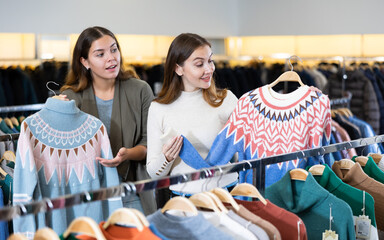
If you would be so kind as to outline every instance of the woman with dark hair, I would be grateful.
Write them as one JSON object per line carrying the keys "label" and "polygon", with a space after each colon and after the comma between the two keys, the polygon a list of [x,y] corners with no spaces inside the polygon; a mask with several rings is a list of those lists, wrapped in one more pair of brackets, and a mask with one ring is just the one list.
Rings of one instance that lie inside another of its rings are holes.
{"label": "woman with dark hair", "polygon": [[[215,138],[226,122],[236,106],[237,99],[231,91],[224,89],[216,89],[213,77],[215,68],[212,58],[211,44],[201,36],[190,33],[182,33],[174,39],[169,49],[164,68],[164,80],[162,88],[158,96],[151,104],[149,109],[147,130],[148,136],[147,171],[154,178],[169,175],[187,173],[195,170],[182,161],[178,155],[182,146],[182,135],[186,136],[203,158],[205,158]],[[207,190],[219,186],[223,187],[237,182],[237,172],[215,179],[189,182],[185,184],[169,186],[174,195],[191,194]]]}
{"label": "woman with dark hair", "polygon": [[[149,178],[145,168],[147,136],[146,130],[148,109],[153,98],[153,92],[147,83],[134,77],[134,73],[123,70],[122,58],[119,44],[114,34],[106,28],[96,26],[85,29],[80,35],[76,43],[73,53],[71,69],[67,77],[65,85],[61,88],[62,94],[75,101],[79,109],[98,118],[105,124],[108,133],[114,158],[110,160],[98,158],[101,164],[108,167],[117,167],[121,181],[135,181]],[[123,206],[136,208],[147,214],[153,213],[156,209],[153,193],[145,190],[140,196],[132,195],[123,198]]]}

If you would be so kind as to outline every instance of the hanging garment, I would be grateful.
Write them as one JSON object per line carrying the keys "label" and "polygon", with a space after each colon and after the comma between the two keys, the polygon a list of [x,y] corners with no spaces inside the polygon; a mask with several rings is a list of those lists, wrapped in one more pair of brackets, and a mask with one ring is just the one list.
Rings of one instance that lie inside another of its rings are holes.
{"label": "hanging garment", "polygon": [[365,77],[361,71],[346,71],[347,80],[345,83],[344,89],[342,89],[343,85],[341,79],[343,79],[343,73],[340,71],[336,74],[331,75],[328,79],[328,89],[330,98],[338,98],[343,97],[342,95],[343,91],[348,91],[352,93],[353,97],[350,103],[350,108],[353,114],[357,117],[369,123],[377,134],[380,132],[380,114],[379,105],[376,96],[375,91],[369,79]]}
{"label": "hanging garment", "polygon": [[[368,159],[365,165],[366,166],[361,166],[364,172],[370,177],[374,179],[379,182],[384,184],[384,173],[376,164],[371,156],[367,156]],[[355,156],[351,159],[354,161],[357,156]]]}
{"label": "hanging garment", "polygon": [[[334,195],[340,199],[344,201],[351,207],[354,218],[355,219],[361,215],[365,214],[367,216],[371,219],[371,231],[370,235],[372,240],[374,239],[378,239],[378,234],[377,230],[375,214],[374,209],[374,200],[372,196],[368,193],[353,187],[345,183],[339,178],[336,175],[328,165],[325,165],[322,175],[313,175],[314,179],[325,189],[330,193]],[[366,194],[364,199],[363,194]],[[363,207],[364,209],[364,214],[363,211]]]}
{"label": "hanging garment", "polygon": [[[336,131],[340,134],[342,141],[342,142],[349,141],[347,142],[351,141],[351,139],[349,135],[346,130],[339,125],[336,121],[332,121],[332,127],[335,127]],[[356,155],[357,155],[355,148],[351,148],[347,150],[348,152],[349,158],[351,158]]]}
{"label": "hanging garment", "polygon": [[291,180],[290,174],[288,172],[282,179],[269,187],[265,191],[265,195],[271,202],[284,209],[295,214],[302,219],[307,230],[308,238],[312,240],[318,239],[322,240],[322,233],[329,229],[330,217],[330,206],[332,209],[332,215],[334,220],[334,224],[332,224],[332,230],[336,231],[340,239],[345,239],[356,240],[352,211],[351,208],[343,201],[331,194],[320,186],[313,177],[312,174],[309,173],[305,181],[297,180]]}
{"label": "hanging garment", "polygon": [[147,217],[148,221],[156,227],[161,234],[170,239],[187,240],[193,240],[206,239],[215,240],[213,239],[222,240],[233,239],[232,237],[222,232],[214,227],[210,222],[205,219],[201,213],[196,216],[191,216],[187,217],[183,216],[177,216],[166,212],[163,214],[160,209],[155,212]]}
{"label": "hanging garment", "polygon": [[266,220],[275,226],[278,230],[281,235],[281,239],[286,240],[290,239],[294,240],[299,239],[307,239],[307,234],[306,227],[301,219],[296,215],[274,204],[267,199],[267,204],[265,205],[259,201],[248,201],[236,199],[234,200],[240,205],[242,205],[251,212],[256,215]]}
{"label": "hanging garment", "polygon": [[228,213],[228,216],[235,221],[240,224],[255,235],[259,240],[268,240],[270,239],[267,234],[265,230],[249,221],[244,218],[241,217],[234,212],[235,211],[230,210]]}
{"label": "hanging garment", "polygon": [[[179,155],[187,164],[196,169],[226,164],[237,151],[240,161],[260,158],[328,145],[331,132],[331,120],[329,99],[326,95],[310,90],[308,86],[304,86],[288,94],[280,94],[275,92],[266,85],[245,94],[240,98],[235,109],[227,123],[216,138],[205,161],[201,157],[185,137],[183,145]],[[266,171],[266,187],[277,181],[289,170],[298,167],[304,168],[315,164],[324,163],[323,156],[304,159],[294,160],[276,164],[268,165]],[[252,173],[240,172],[240,182],[247,182],[252,183]]]}
{"label": "hanging garment", "polygon": [[349,169],[342,169],[340,162],[335,162],[332,167],[333,172],[344,182],[356,188],[367,192],[374,198],[375,204],[374,209],[375,207],[375,214],[377,226],[378,230],[384,230],[384,184],[381,183],[371,178],[365,173],[361,167],[360,164],[356,163]]}
{"label": "hanging garment", "polygon": [[258,216],[254,214],[244,207],[244,206],[240,205],[238,210],[234,209],[229,203],[223,203],[226,208],[235,212],[237,215],[263,229],[266,233],[269,239],[281,240],[281,236],[278,230],[274,225]]}
{"label": "hanging garment", "polygon": [[203,215],[205,219],[209,221],[214,227],[238,240],[258,240],[253,233],[232,219],[226,214],[222,213],[219,214],[215,212],[202,211],[198,211]]}
{"label": "hanging garment", "polygon": [[[104,125],[96,118],[79,110],[76,106],[74,101],[63,101],[49,97],[43,109],[27,118],[23,121],[16,154],[16,160],[13,187],[13,205],[29,203],[34,200],[40,201],[44,198],[56,198],[64,195],[90,191],[118,185],[119,181],[116,168],[104,167],[97,161],[96,157],[112,159],[112,153],[109,140]],[[104,220],[116,209],[122,207],[121,198],[114,198],[102,201],[98,201],[67,208],[50,211],[45,214],[41,213],[36,216],[30,215],[14,219],[14,232],[23,234],[31,238],[36,230],[46,226],[51,228],[58,233],[64,232],[71,221],[80,216],[88,216],[98,222]]]}
{"label": "hanging garment", "polygon": [[99,226],[104,236],[105,236],[106,240],[134,240],[143,239],[148,240],[158,240],[162,239],[160,238],[153,233],[149,227],[144,227],[144,229],[140,231],[137,228],[133,227],[116,225],[111,225],[106,229],[102,228],[105,222],[103,221],[99,223]]}

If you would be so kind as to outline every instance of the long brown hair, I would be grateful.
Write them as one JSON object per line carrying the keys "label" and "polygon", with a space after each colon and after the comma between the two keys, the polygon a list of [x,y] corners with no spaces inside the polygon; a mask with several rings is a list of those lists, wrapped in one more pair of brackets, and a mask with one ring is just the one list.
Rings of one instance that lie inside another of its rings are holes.
{"label": "long brown hair", "polygon": [[76,44],[74,48],[72,59],[72,63],[71,68],[66,78],[64,86],[59,91],[63,91],[67,89],[71,89],[75,92],[83,91],[85,89],[92,83],[92,77],[90,71],[83,66],[81,62],[81,58],[88,59],[89,50],[93,42],[97,40],[106,35],[112,37],[116,42],[117,47],[120,53],[120,69],[117,78],[117,80],[130,78],[132,74],[123,70],[123,63],[120,46],[114,34],[109,30],[105,28],[98,26],[94,26],[86,29],[82,32],[77,40]]}
{"label": "long brown hair", "polygon": [[[164,79],[162,88],[158,95],[155,101],[162,104],[169,104],[173,102],[180,96],[182,91],[184,87],[180,76],[175,73],[176,65],[183,66],[184,63],[196,49],[202,46],[207,46],[211,47],[211,44],[204,38],[196,34],[190,33],[183,33],[176,37],[171,44],[168,52],[164,68]],[[202,89],[203,96],[205,101],[210,105],[214,107],[220,106],[227,94],[226,89],[217,89],[215,85],[214,79],[212,79],[212,82],[209,88],[205,89]]]}

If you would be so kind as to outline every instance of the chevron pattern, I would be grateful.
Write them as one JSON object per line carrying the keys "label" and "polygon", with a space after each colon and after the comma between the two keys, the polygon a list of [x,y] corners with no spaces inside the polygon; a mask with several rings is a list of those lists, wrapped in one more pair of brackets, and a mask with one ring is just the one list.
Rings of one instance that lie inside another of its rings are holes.
{"label": "chevron pattern", "polygon": [[[60,185],[64,176],[67,185],[72,172],[74,172],[79,182],[82,183],[85,168],[87,168],[92,177],[95,178],[95,167],[98,163],[95,158],[101,155],[101,150],[105,153],[109,153],[109,139],[104,125],[98,126],[93,117],[89,116],[86,122],[77,129],[67,132],[57,130],[50,127],[37,113],[31,117],[31,127],[24,121],[22,127],[19,140],[19,144],[22,167],[24,168],[28,158],[31,172],[35,166],[38,173],[44,165],[44,174],[47,185],[56,171]],[[48,144],[43,143],[43,139],[48,139]]]}
{"label": "chevron pattern", "polygon": [[[242,140],[244,144],[243,148],[244,152],[250,152],[249,159],[253,159],[292,152],[321,146],[324,135],[329,143],[330,133],[331,135],[331,126],[330,103],[329,98],[325,95],[308,89],[306,93],[293,103],[283,107],[267,101],[264,96],[268,90],[267,85],[249,92],[240,98],[235,109],[226,125],[221,132],[221,134],[226,131],[226,138],[234,136],[234,145]],[[290,162],[296,169],[298,166],[298,159]],[[284,163],[279,163],[278,166],[281,170]]]}

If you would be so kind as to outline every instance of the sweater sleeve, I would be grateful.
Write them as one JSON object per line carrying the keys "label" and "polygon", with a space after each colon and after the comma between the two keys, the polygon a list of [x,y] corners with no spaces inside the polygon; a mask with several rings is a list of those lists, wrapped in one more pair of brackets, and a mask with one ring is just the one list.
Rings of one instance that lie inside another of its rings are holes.
{"label": "sweater sleeve", "polygon": [[183,145],[179,155],[185,163],[194,168],[199,169],[214,166],[227,164],[232,158],[236,152],[246,152],[242,147],[244,145],[243,122],[237,111],[238,105],[235,110],[224,127],[217,136],[214,141],[212,145],[208,155],[204,161],[196,150],[188,140],[184,136]]}
{"label": "sweater sleeve", "polygon": [[147,130],[148,134],[147,157],[147,171],[149,175],[153,178],[160,177],[168,175],[174,162],[168,162],[162,152],[162,148],[165,140],[171,138],[173,133],[165,134],[169,136],[164,137],[164,130],[161,123],[162,121],[162,115],[161,111],[159,111],[157,103],[152,103],[149,109],[148,114]]}
{"label": "sweater sleeve", "polygon": [[[16,205],[24,205],[30,203],[34,200],[41,200],[41,192],[38,186],[38,178],[33,153],[33,149],[32,144],[29,139],[29,134],[31,134],[26,121],[24,121],[21,128],[16,155],[16,160],[14,172],[13,193],[13,204]],[[28,239],[32,239],[37,229],[37,222],[33,213],[25,216],[13,219],[13,223],[14,233],[24,234]]]}

